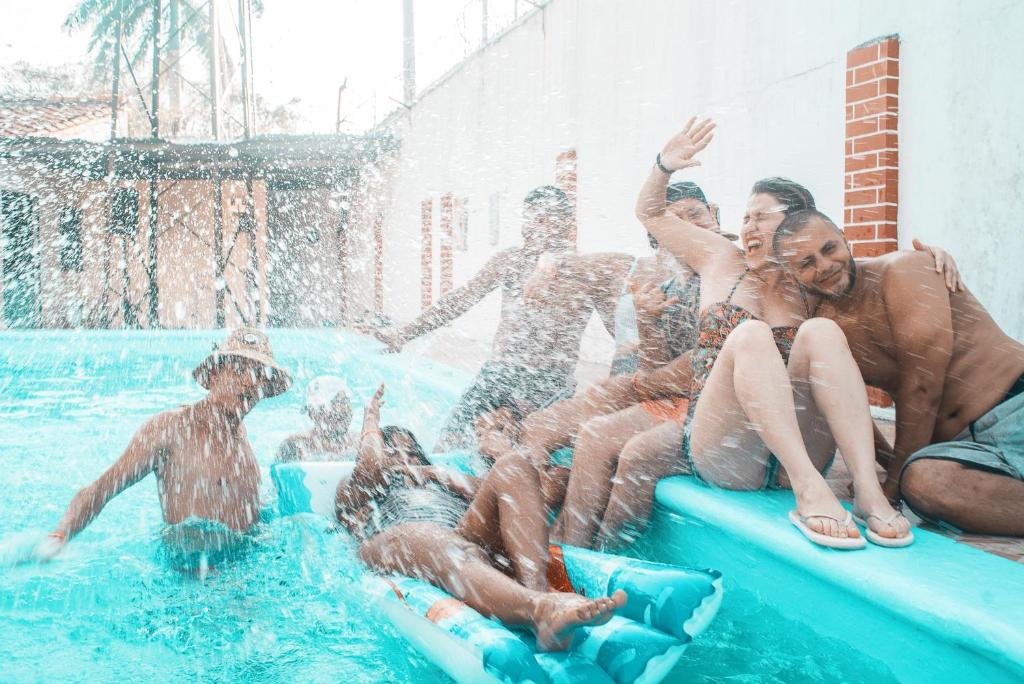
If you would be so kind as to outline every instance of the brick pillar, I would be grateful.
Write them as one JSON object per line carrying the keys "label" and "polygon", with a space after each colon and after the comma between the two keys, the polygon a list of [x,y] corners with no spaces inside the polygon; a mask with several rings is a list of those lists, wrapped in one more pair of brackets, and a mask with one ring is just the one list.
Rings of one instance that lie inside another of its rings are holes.
{"label": "brick pillar", "polygon": [[[897,250],[898,173],[898,116],[899,36],[889,36],[874,40],[850,50],[847,55],[846,91],[844,232],[855,257],[877,256]],[[869,399],[873,405],[887,407],[894,405],[891,398],[879,389],[868,387]]]}
{"label": "brick pillar", "polygon": [[877,256],[897,249],[898,163],[898,106],[899,44],[898,37],[886,37],[855,48],[847,54],[846,91],[845,191],[844,231],[856,257]]}
{"label": "brick pillar", "polygon": [[433,203],[431,199],[421,201],[421,307],[424,311],[432,305],[432,269],[433,265],[432,254],[432,229]]}
{"label": "brick pillar", "polygon": [[374,242],[374,313],[378,314],[382,314],[384,309],[384,276],[383,253],[384,248],[383,231],[383,215],[379,214],[375,217],[373,226]]}
{"label": "brick pillar", "polygon": [[556,184],[568,197],[572,207],[572,214],[570,232],[570,242],[577,245],[577,152],[572,148],[556,155],[555,176]]}
{"label": "brick pillar", "polygon": [[440,200],[440,297],[452,289],[453,285],[453,234],[454,198],[452,193],[445,193]]}

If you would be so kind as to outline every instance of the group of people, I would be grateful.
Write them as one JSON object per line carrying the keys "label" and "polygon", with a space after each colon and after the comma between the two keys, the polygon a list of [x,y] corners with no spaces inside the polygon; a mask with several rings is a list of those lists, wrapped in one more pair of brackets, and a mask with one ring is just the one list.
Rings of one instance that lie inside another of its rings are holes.
{"label": "group of people", "polygon": [[[500,285],[502,301],[493,355],[455,406],[434,451],[472,448],[485,464],[474,477],[433,464],[409,430],[379,424],[384,386],[369,400],[358,437],[348,433],[353,411],[341,380],[321,377],[307,391],[307,409],[315,427],[284,441],[278,460],[321,460],[351,453],[355,469],[337,488],[336,518],[359,542],[360,556],[372,569],[415,576],[436,584],[484,614],[533,628],[543,648],[563,648],[577,627],[606,620],[626,597],[588,598],[548,590],[549,543],[617,549],[643,532],[660,478],[688,475],[710,486],[739,490],[791,489],[796,502],[788,518],[814,544],[839,549],[910,546],[915,538],[903,502],[921,518],[971,532],[1024,537],[1024,345],[1005,334],[962,282],[950,255],[927,245],[874,258],[854,259],[842,232],[799,183],[775,176],[753,184],[739,236],[722,232],[717,207],[694,182],[669,183],[673,173],[694,166],[713,137],[714,122],[693,119],[658,152],[637,199],[636,214],[655,252],[639,259],[620,253],[576,254],[567,236],[572,205],[559,189],[544,185],[524,199],[523,245],[496,253],[478,274],[406,326],[376,332],[391,351],[461,315]],[[243,535],[257,523],[259,472],[241,420],[258,400],[286,391],[291,381],[260,331],[237,330],[194,371],[208,395],[197,403],[160,414],[142,426],[119,461],[77,496],[39,554],[51,557],[119,492],[155,471],[165,520],[172,528],[205,518]],[[573,372],[584,328],[595,311],[617,343],[610,377],[574,395]],[[891,446],[872,421],[866,385],[884,389],[896,402],[896,433]],[[853,511],[847,511],[825,480],[838,449],[852,477]]]}

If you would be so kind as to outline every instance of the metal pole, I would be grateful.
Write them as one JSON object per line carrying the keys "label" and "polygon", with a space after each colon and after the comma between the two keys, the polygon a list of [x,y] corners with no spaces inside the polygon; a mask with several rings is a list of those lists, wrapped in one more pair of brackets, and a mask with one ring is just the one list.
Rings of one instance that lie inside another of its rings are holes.
{"label": "metal pole", "polygon": [[211,133],[214,140],[220,140],[220,123],[219,118],[220,94],[219,71],[220,56],[219,49],[219,33],[215,9],[216,5],[216,0],[209,0],[209,7],[210,73],[209,78],[211,113]]}
{"label": "metal pole", "polygon": [[[111,114],[110,141],[112,142],[116,138],[117,130],[117,119],[119,106],[119,89],[122,35],[123,23],[123,0],[117,0],[117,8],[118,12],[116,26],[116,45],[114,51],[111,98],[110,102]],[[113,159],[111,156],[111,164]]]}
{"label": "metal pole", "polygon": [[[158,185],[159,169],[158,158],[154,158],[149,185],[149,221],[147,273],[148,279],[149,328],[160,328],[158,306],[159,299],[158,278],[158,248],[157,239],[159,202]],[[153,52],[151,90],[151,136],[154,141],[159,139],[160,61],[160,30],[161,0],[152,0]]]}
{"label": "metal pole", "polygon": [[403,0],[403,72],[404,102],[407,107],[412,105],[416,95],[415,74],[414,23],[413,0]]}
{"label": "metal pole", "polygon": [[225,297],[227,286],[225,278],[226,262],[223,245],[223,190],[221,177],[215,174],[212,179],[214,192],[213,223],[215,278],[214,282],[215,292],[215,306],[216,326],[219,330],[225,326]]}
{"label": "metal pole", "polygon": [[251,91],[249,80],[249,58],[248,53],[246,0],[238,0],[238,14],[241,60],[241,78],[243,113],[244,139],[250,139],[252,131],[252,127],[250,103]]}

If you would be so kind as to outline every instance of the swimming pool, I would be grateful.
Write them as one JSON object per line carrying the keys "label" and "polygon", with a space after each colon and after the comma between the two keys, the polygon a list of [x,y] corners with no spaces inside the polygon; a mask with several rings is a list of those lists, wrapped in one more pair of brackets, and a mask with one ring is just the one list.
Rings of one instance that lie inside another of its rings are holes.
{"label": "swimming pool", "polygon": [[[316,517],[267,517],[256,553],[200,583],[167,570],[157,558],[160,517],[155,485],[149,478],[111,502],[97,520],[50,565],[11,567],[4,559],[52,527],[77,489],[94,478],[119,455],[133,432],[148,415],[203,396],[191,377],[191,369],[223,335],[217,332],[107,332],[28,331],[0,333],[0,562],[0,658],[3,681],[155,681],[338,682],[412,682],[444,680],[445,675],[409,648],[359,595],[360,568],[344,535],[334,534]],[[270,333],[277,357],[296,379],[292,392],[260,404],[245,421],[260,464],[268,467],[279,441],[305,423],[299,411],[305,384],[316,375],[328,372],[344,376],[361,402],[382,379],[389,387],[382,421],[407,424],[428,444],[467,375],[406,356],[382,356],[373,342],[342,332],[281,330]],[[737,586],[727,574],[725,602],[710,630],[690,648],[668,682],[757,682],[896,681],[886,665],[773,610],[756,591]]]}

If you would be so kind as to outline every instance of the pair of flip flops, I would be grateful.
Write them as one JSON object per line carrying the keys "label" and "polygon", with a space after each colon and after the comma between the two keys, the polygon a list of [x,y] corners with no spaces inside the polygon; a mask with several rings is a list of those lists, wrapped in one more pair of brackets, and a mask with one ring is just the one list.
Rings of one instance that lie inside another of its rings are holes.
{"label": "pair of flip flops", "polygon": [[812,518],[823,518],[833,520],[841,527],[848,529],[854,521],[865,527],[866,539],[876,545],[891,548],[907,547],[914,542],[913,532],[909,532],[904,536],[896,538],[884,537],[868,527],[867,521],[874,518],[886,525],[890,524],[901,514],[897,511],[890,518],[885,519],[875,515],[863,516],[861,514],[855,515],[849,512],[841,519],[822,514],[803,516],[794,510],[789,512],[789,518],[793,525],[797,527],[804,536],[814,543],[824,547],[842,550],[855,550],[865,548],[866,544],[864,537],[834,537],[817,532],[807,525],[807,521]]}

